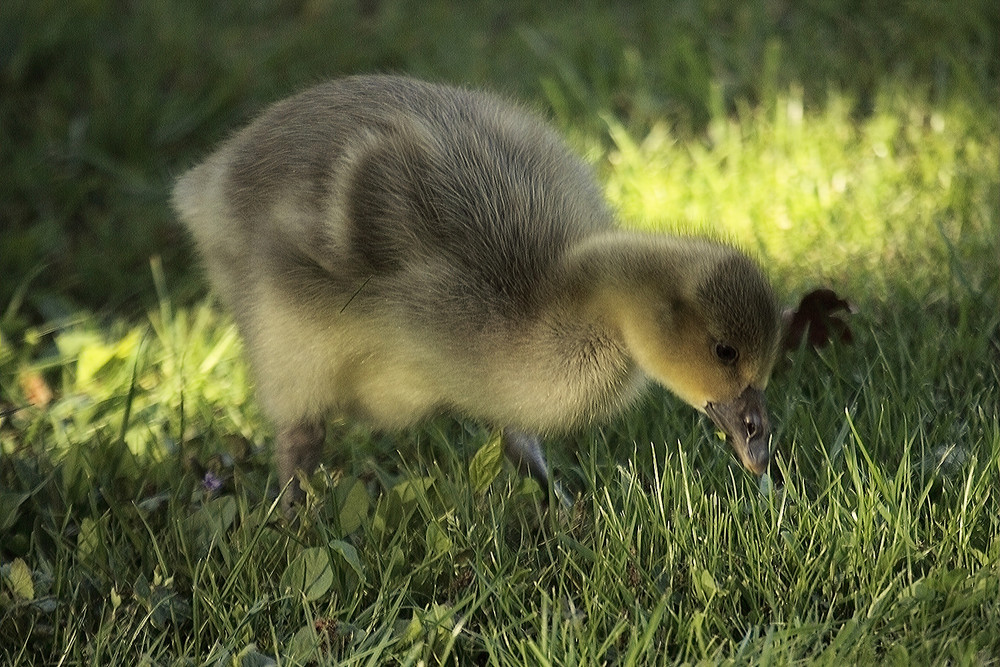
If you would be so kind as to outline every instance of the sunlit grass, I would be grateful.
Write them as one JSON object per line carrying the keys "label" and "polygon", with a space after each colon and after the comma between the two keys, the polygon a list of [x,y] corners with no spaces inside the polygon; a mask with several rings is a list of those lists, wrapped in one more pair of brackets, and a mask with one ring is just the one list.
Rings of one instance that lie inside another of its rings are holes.
{"label": "sunlit grass", "polygon": [[[14,292],[0,319],[0,657],[4,664],[547,664],[670,664],[701,661],[732,664],[991,664],[1000,656],[1000,307],[1000,121],[982,97],[883,81],[875,92],[780,85],[779,70],[804,71],[802,43],[768,51],[759,78],[741,78],[747,96],[712,77],[694,44],[672,32],[645,35],[648,49],[669,40],[655,64],[608,25],[616,12],[595,7],[577,18],[560,14],[491,43],[497,72],[514,72],[527,57],[550,59],[550,70],[509,84],[535,93],[595,168],[626,225],[722,235],[759,255],[789,306],[806,289],[828,285],[857,305],[852,343],[792,351],[780,362],[767,393],[785,487],[775,493],[746,474],[703,419],[659,389],[615,421],[550,443],[552,463],[577,501],[572,511],[546,510],[544,489],[512,475],[489,429],[444,418],[402,434],[378,434],[349,423],[334,427],[325,468],[312,478],[295,522],[276,509],[270,428],[261,416],[236,328],[213,301],[190,298],[190,276],[144,259],[140,280],[97,254],[86,259],[89,292],[100,292],[102,274],[149,285],[149,311],[127,318],[73,308],[46,274],[19,273],[17,286],[42,281],[50,290]],[[231,27],[204,52],[227,85],[206,93],[188,69],[178,85],[194,87],[202,107],[171,100],[164,111],[139,92],[156,86],[137,74],[128,114],[103,116],[83,135],[115,135],[118,122],[136,121],[100,154],[76,155],[81,182],[31,180],[40,210],[57,216],[56,200],[106,234],[128,210],[169,220],[165,204],[148,199],[143,127],[157,127],[162,148],[185,145],[202,125],[222,137],[235,113],[225,101],[249,91],[254,53],[268,52],[273,72],[302,72],[290,58],[312,53],[313,43],[275,38],[254,52]],[[434,49],[461,18],[445,13],[411,34],[411,70],[482,73],[488,62],[463,71],[454,52],[435,61]],[[141,21],[120,20],[136,35],[153,25],[167,48],[195,58],[184,45],[201,22],[196,12],[168,22],[147,7]],[[389,51],[408,23],[388,9],[379,19],[386,35],[351,61],[361,68]],[[134,177],[116,198],[96,196],[102,168]],[[4,248],[57,236],[47,217],[4,242]],[[747,36],[723,56],[731,76],[760,44]],[[49,113],[31,144],[60,135],[56,116]],[[679,80],[687,83],[670,104],[652,94]],[[728,23],[724,15],[711,25],[750,35],[753,21]],[[121,144],[138,166],[131,172],[109,158]],[[16,158],[27,180],[43,148]],[[73,84],[68,78],[46,90],[53,106]],[[31,32],[34,49],[69,28],[53,26],[54,33]],[[816,57],[831,71],[842,52],[827,50]],[[953,86],[981,80],[982,72],[970,68]],[[111,68],[88,73],[112,88]],[[968,22],[959,14],[947,35],[962,34]],[[914,68],[942,54],[913,53]],[[151,223],[139,214],[125,229],[144,229]],[[683,30],[707,29],[687,15]],[[825,23],[800,24],[821,34]]]}
{"label": "sunlit grass", "polygon": [[608,193],[627,221],[644,226],[705,230],[730,238],[760,253],[774,273],[796,289],[825,282],[857,294],[861,300],[882,300],[902,284],[927,298],[938,299],[958,280],[974,291],[985,289],[997,266],[997,208],[1000,144],[995,123],[977,123],[964,103],[933,108],[899,90],[879,97],[869,118],[854,119],[850,100],[833,93],[822,110],[804,111],[802,97],[791,90],[766,108],[742,109],[736,118],[715,118],[703,139],[681,142],[662,124],[638,141],[612,119],[608,120],[615,147],[609,156]]}

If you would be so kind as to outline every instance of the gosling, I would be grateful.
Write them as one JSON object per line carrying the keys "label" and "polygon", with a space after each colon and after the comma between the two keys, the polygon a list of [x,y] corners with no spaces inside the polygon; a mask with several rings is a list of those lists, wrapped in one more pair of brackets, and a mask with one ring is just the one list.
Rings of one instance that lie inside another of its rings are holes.
{"label": "gosling", "polygon": [[299,495],[296,471],[312,472],[319,463],[328,418],[360,419],[378,429],[399,429],[446,411],[502,428],[505,454],[518,468],[547,486],[551,482],[539,438],[601,421],[629,406],[652,379],[715,421],[746,468],[761,475],[769,461],[770,424],[763,395],[778,351],[779,313],[773,291],[758,266],[742,252],[720,242],[619,230],[592,174],[551,129],[531,113],[489,94],[396,76],[357,76],[324,83],[275,104],[178,180],[172,202],[195,241],[213,288],[230,308],[247,347],[261,404],[277,428],[277,461],[286,501]]}

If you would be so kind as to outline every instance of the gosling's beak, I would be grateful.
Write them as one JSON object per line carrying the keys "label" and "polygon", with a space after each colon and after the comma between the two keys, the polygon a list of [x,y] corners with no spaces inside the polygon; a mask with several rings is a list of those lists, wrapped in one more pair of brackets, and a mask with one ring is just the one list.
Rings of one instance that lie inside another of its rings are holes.
{"label": "gosling's beak", "polygon": [[723,403],[708,403],[705,407],[706,412],[717,426],[727,434],[727,440],[746,468],[760,476],[766,471],[769,460],[769,445],[771,428],[763,391],[749,386],[743,393],[731,402]]}

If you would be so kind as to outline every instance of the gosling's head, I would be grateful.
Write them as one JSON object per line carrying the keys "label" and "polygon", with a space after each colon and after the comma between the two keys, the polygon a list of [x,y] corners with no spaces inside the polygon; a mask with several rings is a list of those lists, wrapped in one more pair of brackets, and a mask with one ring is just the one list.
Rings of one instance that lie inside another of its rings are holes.
{"label": "gosling's head", "polygon": [[692,406],[705,413],[727,434],[727,439],[745,467],[759,475],[767,470],[771,427],[763,395],[776,359],[779,342],[779,311],[773,290],[757,264],[739,251],[723,245],[693,241],[683,251],[683,259],[673,261],[668,269],[648,271],[644,286],[630,302],[623,329],[631,351],[646,372]]}

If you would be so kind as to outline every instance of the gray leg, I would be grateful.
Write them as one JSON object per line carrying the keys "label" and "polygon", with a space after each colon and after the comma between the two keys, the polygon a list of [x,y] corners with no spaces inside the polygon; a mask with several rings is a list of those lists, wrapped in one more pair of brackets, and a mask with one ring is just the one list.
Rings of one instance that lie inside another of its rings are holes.
{"label": "gray leg", "polygon": [[572,507],[572,501],[556,481],[552,480],[537,436],[510,429],[504,429],[502,437],[504,453],[521,474],[531,475],[544,489],[548,489],[551,480],[552,487],[562,505],[567,508]]}
{"label": "gray leg", "polygon": [[279,482],[284,493],[282,500],[283,507],[288,510],[293,502],[301,501],[303,495],[295,475],[299,469],[311,475],[318,465],[325,437],[325,426],[323,421],[303,421],[280,429],[277,438],[276,448],[279,477]]}

